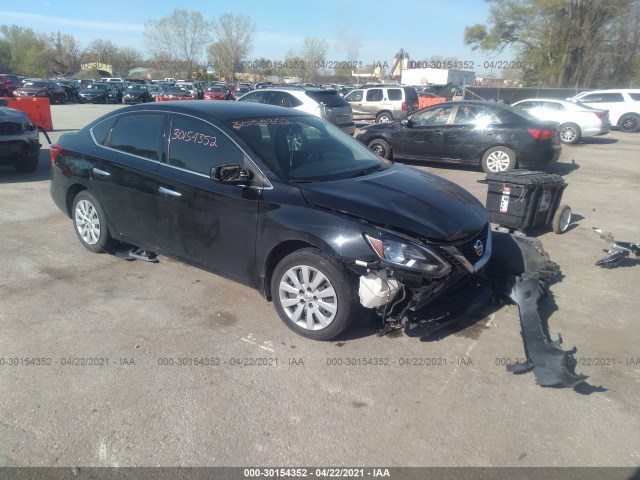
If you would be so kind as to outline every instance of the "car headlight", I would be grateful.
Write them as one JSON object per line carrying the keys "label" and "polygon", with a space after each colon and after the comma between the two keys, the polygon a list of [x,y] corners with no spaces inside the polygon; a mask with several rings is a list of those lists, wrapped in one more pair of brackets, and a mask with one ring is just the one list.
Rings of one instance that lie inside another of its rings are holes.
{"label": "car headlight", "polygon": [[365,237],[376,254],[381,259],[391,264],[407,269],[417,271],[426,276],[438,278],[447,274],[451,271],[451,266],[436,254],[425,247],[406,241],[401,241],[385,237],[379,238],[364,234]]}

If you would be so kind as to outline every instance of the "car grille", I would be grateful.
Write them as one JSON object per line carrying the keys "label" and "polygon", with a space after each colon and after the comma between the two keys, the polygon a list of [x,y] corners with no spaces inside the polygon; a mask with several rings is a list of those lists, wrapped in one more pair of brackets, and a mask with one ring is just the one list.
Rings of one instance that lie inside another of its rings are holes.
{"label": "car grille", "polygon": [[24,131],[24,127],[22,124],[13,122],[0,122],[0,135],[13,135],[22,133]]}
{"label": "car grille", "polygon": [[[458,243],[450,243],[445,246],[452,246],[456,248],[473,267],[482,257],[487,247],[487,242],[489,231],[489,224],[479,231],[470,237],[468,237]],[[442,248],[437,252],[447,258],[445,259],[453,265],[459,265],[460,263],[454,256],[443,248]],[[475,245],[478,240],[482,242],[483,254],[479,255],[476,252]]]}

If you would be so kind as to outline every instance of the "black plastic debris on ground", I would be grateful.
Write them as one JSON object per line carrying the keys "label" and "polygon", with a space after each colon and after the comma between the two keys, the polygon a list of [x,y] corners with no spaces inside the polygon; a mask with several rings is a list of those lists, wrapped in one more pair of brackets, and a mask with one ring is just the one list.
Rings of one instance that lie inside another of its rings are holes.
{"label": "black plastic debris on ground", "polygon": [[575,387],[584,382],[588,376],[574,373],[576,362],[573,356],[577,348],[567,351],[561,348],[562,338],[552,342],[549,332],[547,322],[541,318],[539,311],[541,300],[548,296],[548,287],[561,277],[559,266],[550,259],[539,240],[519,235],[493,232],[493,254],[489,269],[496,293],[500,294],[506,300],[511,301],[518,306],[521,330],[527,362],[507,366],[507,370],[514,373],[523,373],[533,370],[538,385],[549,387]]}
{"label": "black plastic debris on ground", "polygon": [[639,262],[637,260],[640,256],[640,243],[636,243],[616,241],[611,233],[605,230],[593,226],[593,231],[606,241],[611,244],[605,256],[594,264],[604,268],[613,268],[621,266],[624,264],[625,260],[631,253],[635,254],[636,260],[635,264]]}
{"label": "black plastic debris on ground", "polygon": [[158,263],[157,255],[153,252],[136,247],[132,247],[131,245],[122,244],[120,247],[111,252],[115,257],[130,261],[139,260],[154,263]]}

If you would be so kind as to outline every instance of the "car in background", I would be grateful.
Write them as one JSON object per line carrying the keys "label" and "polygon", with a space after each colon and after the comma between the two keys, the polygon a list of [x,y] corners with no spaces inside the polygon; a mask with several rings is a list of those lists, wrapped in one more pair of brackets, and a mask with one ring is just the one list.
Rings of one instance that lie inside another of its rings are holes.
{"label": "car in background", "polygon": [[539,169],[559,159],[562,147],[560,142],[557,122],[540,120],[523,111],[496,102],[474,101],[455,101],[441,103],[418,111],[400,121],[367,126],[362,128],[356,138],[380,156],[387,159],[400,158],[464,163],[472,165],[480,165],[486,173],[506,172],[518,168],[528,168]]}
{"label": "car in background", "polygon": [[229,88],[225,86],[221,85],[213,85],[205,88],[204,93],[204,100],[232,100],[232,94]]}
{"label": "car in background", "polygon": [[238,85],[232,93],[235,100],[239,99],[239,98],[253,90],[248,86],[246,85]]}
{"label": "car in background", "polygon": [[571,144],[578,142],[581,138],[602,135],[609,133],[611,128],[608,111],[590,107],[577,101],[573,102],[555,99],[537,98],[532,98],[515,102],[511,106],[525,111],[539,119],[559,122],[559,135],[562,143]]}
{"label": "car in background", "polygon": [[17,76],[9,74],[0,74],[0,97],[12,97],[14,92],[20,85],[20,80]]}
{"label": "car in background", "polygon": [[346,330],[361,308],[374,309],[386,321],[398,323],[406,315],[419,313],[442,295],[469,294],[491,256],[491,230],[487,211],[475,197],[456,184],[424,171],[383,160],[333,125],[313,115],[294,109],[240,102],[167,102],[125,107],[102,116],[76,132],[63,134],[51,148],[51,195],[55,204],[68,216],[81,244],[91,252],[111,251],[124,241],[148,252],[167,255],[197,265],[257,289],[267,299],[272,301],[282,321],[297,334],[316,340],[330,340]]}
{"label": "car in background", "polygon": [[151,96],[151,101],[155,101],[156,97],[162,97],[164,94],[165,86],[158,84],[153,84],[147,86],[149,92]]}
{"label": "car in background", "polygon": [[292,108],[321,117],[337,126],[344,132],[350,135],[354,135],[355,127],[351,106],[338,94],[336,90],[315,88],[297,87],[283,87],[269,88],[265,87],[247,93],[238,99],[237,102],[260,103],[281,106]]}
{"label": "car in background", "polygon": [[182,84],[178,84],[175,86],[166,88],[163,93],[162,96],[166,98],[181,99],[196,99],[193,96],[193,92],[181,86],[178,86]]}
{"label": "car in background", "polygon": [[0,164],[7,165],[12,165],[14,169],[20,172],[31,172],[36,170],[38,166],[38,161],[41,145],[39,141],[39,134],[36,125],[32,124],[26,113],[15,109],[4,106],[0,106]]}
{"label": "car in background", "polygon": [[194,99],[203,99],[204,93],[197,83],[193,82],[179,81],[175,86],[185,89],[190,92],[190,96]]}
{"label": "car in background", "polygon": [[70,79],[62,78],[60,79],[56,79],[54,80],[58,85],[64,89],[66,97],[66,101],[77,102],[80,100],[78,94],[81,89],[81,85],[79,81],[75,79]]}
{"label": "car in background", "polygon": [[150,92],[146,84],[137,83],[129,84],[124,92],[123,100],[125,104],[142,103],[150,102],[153,100]]}
{"label": "car in background", "polygon": [[86,85],[79,93],[80,103],[102,103],[106,104],[111,103],[118,103],[118,95],[116,90],[112,84],[108,82],[95,82]]}
{"label": "car in background", "polygon": [[50,80],[29,80],[24,83],[22,87],[18,88],[14,91],[14,96],[21,98],[29,98],[33,97],[40,98],[48,98],[50,103],[57,103],[62,104],[66,102],[66,94],[64,89],[55,82]]}
{"label": "car in background", "polygon": [[361,88],[354,89],[343,97],[351,105],[353,112],[353,116],[354,120],[373,121],[377,123],[384,123],[394,121],[399,119],[418,110],[418,95],[414,87],[409,86],[387,85],[368,85]]}
{"label": "car in background", "polygon": [[571,101],[578,101],[594,108],[605,109],[609,111],[609,117],[612,125],[625,132],[635,132],[640,131],[640,89],[610,89],[608,90],[599,90],[583,92],[569,99]]}

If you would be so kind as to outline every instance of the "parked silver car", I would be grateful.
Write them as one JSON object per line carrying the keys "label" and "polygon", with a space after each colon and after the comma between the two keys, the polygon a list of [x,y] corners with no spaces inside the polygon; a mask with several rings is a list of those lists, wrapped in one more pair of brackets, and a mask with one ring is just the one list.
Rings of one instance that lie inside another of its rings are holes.
{"label": "parked silver car", "polygon": [[414,87],[409,86],[389,85],[373,85],[351,90],[344,98],[351,106],[353,110],[354,119],[367,121],[372,120],[378,123],[385,123],[394,121],[399,119],[418,110],[419,103],[417,93]]}
{"label": "parked silver car", "polygon": [[584,137],[603,135],[609,133],[611,126],[607,110],[593,108],[578,102],[574,102],[556,99],[538,98],[532,98],[515,102],[512,106],[527,112],[538,119],[555,121],[559,123],[559,134],[561,142],[567,144],[574,144]]}
{"label": "parked silver car", "polygon": [[353,118],[352,109],[348,102],[334,89],[328,89],[297,87],[275,87],[271,88],[262,88],[249,92],[236,100],[240,102],[262,103],[293,108],[318,116],[340,128],[346,134],[353,135],[356,127]]}

